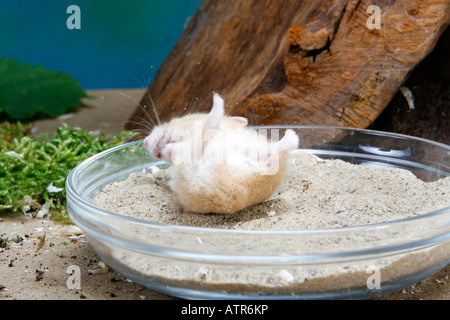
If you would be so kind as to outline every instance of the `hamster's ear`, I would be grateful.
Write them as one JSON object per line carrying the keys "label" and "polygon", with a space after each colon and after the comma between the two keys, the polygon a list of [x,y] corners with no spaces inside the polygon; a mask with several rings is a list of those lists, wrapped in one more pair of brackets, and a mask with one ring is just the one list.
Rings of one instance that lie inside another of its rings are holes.
{"label": "hamster's ear", "polygon": [[213,105],[211,110],[209,114],[208,115],[207,121],[205,127],[205,129],[215,129],[219,127],[220,123],[221,120],[224,114],[224,101],[222,97],[218,94],[214,92],[213,99]]}
{"label": "hamster's ear", "polygon": [[242,126],[243,127],[247,126],[248,123],[248,119],[244,117],[232,117],[231,119],[237,124]]}

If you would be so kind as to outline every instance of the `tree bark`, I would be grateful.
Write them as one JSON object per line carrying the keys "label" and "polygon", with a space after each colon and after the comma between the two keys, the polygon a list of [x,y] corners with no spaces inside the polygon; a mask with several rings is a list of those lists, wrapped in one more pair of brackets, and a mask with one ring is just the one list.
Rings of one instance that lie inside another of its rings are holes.
{"label": "tree bark", "polygon": [[[212,92],[219,92],[227,103],[226,112],[231,115],[245,116],[252,125],[285,124],[322,125],[366,128],[376,119],[397,92],[411,70],[426,56],[430,53],[441,34],[450,22],[450,0],[312,0],[298,1],[270,0],[262,1],[256,0],[234,1],[204,0],[169,56],[163,64],[140,103],[148,112],[138,107],[126,129],[142,129],[141,119],[156,118],[150,108],[152,96],[161,122],[191,112],[208,112],[212,103]],[[380,28],[371,29],[368,24],[374,16],[368,8],[371,4],[380,7]]]}

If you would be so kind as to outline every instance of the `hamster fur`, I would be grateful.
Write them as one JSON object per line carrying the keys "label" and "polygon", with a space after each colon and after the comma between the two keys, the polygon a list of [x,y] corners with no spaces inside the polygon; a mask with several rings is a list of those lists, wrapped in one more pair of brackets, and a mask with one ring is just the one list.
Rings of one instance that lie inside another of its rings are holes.
{"label": "hamster fur", "polygon": [[212,110],[207,114],[192,114],[174,119],[169,122],[155,128],[144,140],[144,145],[152,156],[163,160],[172,164],[170,175],[169,185],[175,196],[176,200],[184,210],[202,213],[213,213],[230,214],[249,206],[266,200],[272,195],[285,176],[290,152],[298,147],[299,139],[296,133],[292,130],[286,130],[285,135],[281,140],[273,142],[259,132],[246,127],[247,119],[240,117],[232,117],[224,115],[224,101],[219,94],[214,94]]}

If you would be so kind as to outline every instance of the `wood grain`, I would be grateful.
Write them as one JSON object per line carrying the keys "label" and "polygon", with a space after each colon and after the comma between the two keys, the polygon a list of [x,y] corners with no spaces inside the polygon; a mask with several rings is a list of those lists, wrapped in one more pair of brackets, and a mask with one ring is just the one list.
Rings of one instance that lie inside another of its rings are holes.
{"label": "wood grain", "polygon": [[[232,1],[204,0],[169,56],[161,67],[140,104],[149,110],[151,95],[162,122],[189,112],[208,112],[211,106],[213,92],[220,92],[227,102],[227,114],[246,116],[251,124],[292,124],[340,126],[364,128],[369,126],[385,108],[413,68],[430,52],[450,21],[450,0],[407,1],[403,0],[341,0],[313,1],[255,0]],[[381,10],[381,29],[371,29],[367,28],[367,21],[371,14],[367,12],[368,5],[378,5]],[[141,126],[140,120],[154,116],[138,107],[126,129],[136,129]]]}

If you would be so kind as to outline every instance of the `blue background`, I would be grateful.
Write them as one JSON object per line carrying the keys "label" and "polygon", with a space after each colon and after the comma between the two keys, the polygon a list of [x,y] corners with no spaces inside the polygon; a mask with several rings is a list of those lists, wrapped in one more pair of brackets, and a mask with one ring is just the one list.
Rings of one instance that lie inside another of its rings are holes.
{"label": "blue background", "polygon": [[[74,0],[70,1],[60,0],[0,0],[0,56],[35,65],[41,65],[51,70],[66,72],[79,81],[83,89],[118,88],[136,88],[147,87],[176,42],[183,32],[187,19],[194,14],[202,0]],[[66,12],[69,5],[77,5],[81,11],[81,29],[68,30],[66,22],[71,15]]]}

